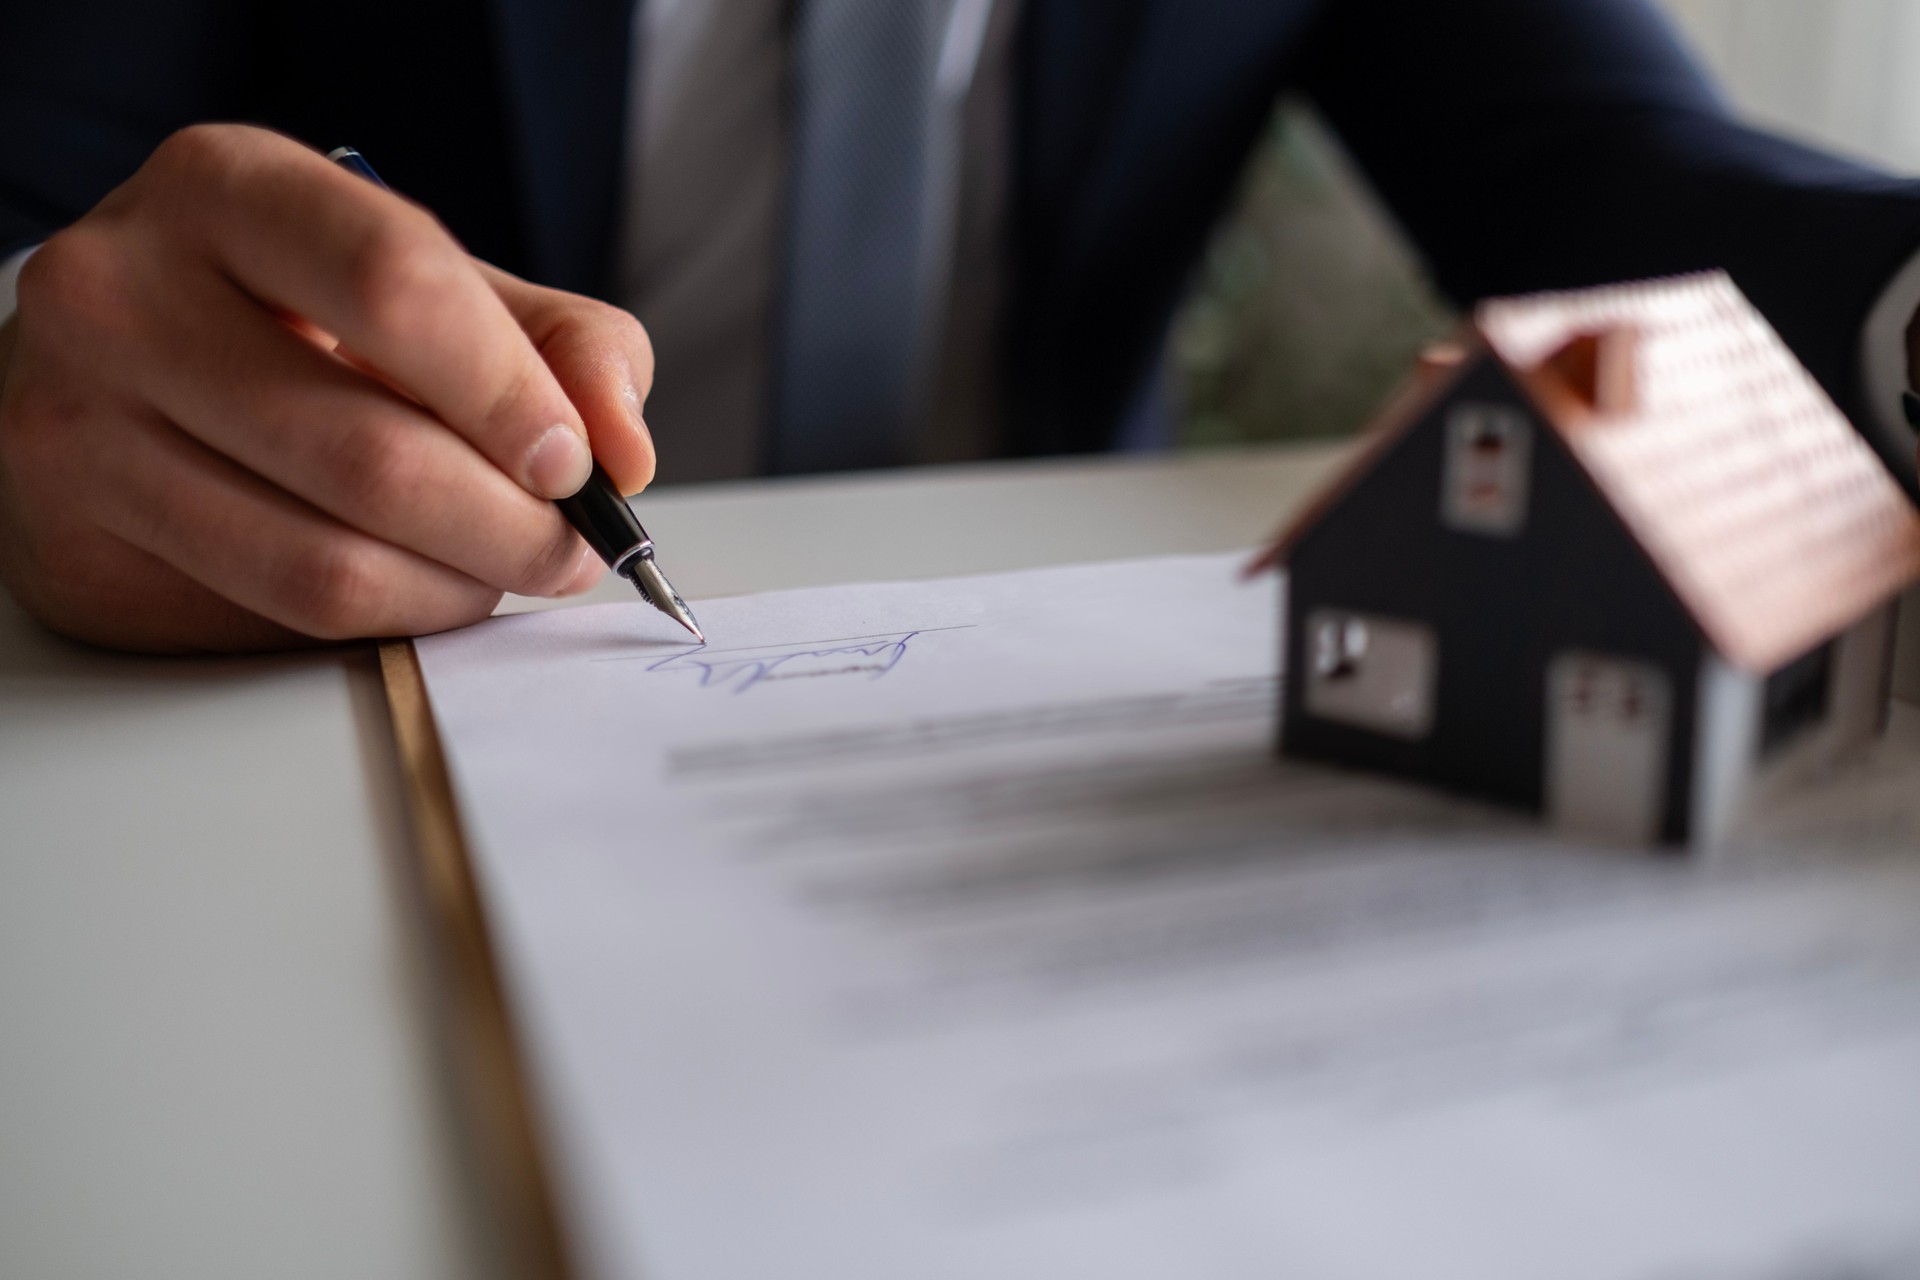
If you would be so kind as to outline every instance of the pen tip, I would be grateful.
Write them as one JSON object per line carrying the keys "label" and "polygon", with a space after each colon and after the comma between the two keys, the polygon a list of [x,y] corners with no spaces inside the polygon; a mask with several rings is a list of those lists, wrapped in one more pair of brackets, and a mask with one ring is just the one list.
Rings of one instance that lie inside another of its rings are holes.
{"label": "pen tip", "polygon": [[631,566],[626,572],[640,594],[659,611],[676,621],[702,644],[706,643],[704,635],[685,602],[659,569],[652,556],[648,554],[635,557]]}
{"label": "pen tip", "polygon": [[678,600],[676,595],[676,600],[680,607],[675,614],[675,619],[703,645],[706,643],[704,635],[692,613],[683,600]]}

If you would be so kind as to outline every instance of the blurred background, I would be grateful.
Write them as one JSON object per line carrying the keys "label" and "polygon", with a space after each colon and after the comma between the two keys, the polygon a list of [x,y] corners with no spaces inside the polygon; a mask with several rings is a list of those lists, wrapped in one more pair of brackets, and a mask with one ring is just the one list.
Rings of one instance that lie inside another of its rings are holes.
{"label": "blurred background", "polygon": [[[1277,110],[1260,154],[1245,176],[1237,210],[1216,234],[1192,296],[1174,325],[1168,352],[1182,443],[1189,446],[1346,435],[1359,428],[1407,371],[1416,349],[1451,326],[1452,317],[1336,142],[1302,103],[1288,102]],[[1735,105],[1768,127],[1901,172],[1920,173],[1920,0],[1656,0],[1671,14]]]}

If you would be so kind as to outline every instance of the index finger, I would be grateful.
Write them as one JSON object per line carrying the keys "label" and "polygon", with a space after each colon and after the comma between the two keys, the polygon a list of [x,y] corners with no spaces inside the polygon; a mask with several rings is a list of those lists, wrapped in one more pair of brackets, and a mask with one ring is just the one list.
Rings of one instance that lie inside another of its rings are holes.
{"label": "index finger", "polygon": [[340,340],[353,354],[468,440],[505,473],[541,498],[567,497],[584,483],[592,464],[583,421],[526,335],[453,237],[425,210],[336,166],[298,143],[263,130],[215,127],[178,133],[163,147],[176,153],[164,167],[192,203],[193,216],[186,220],[201,251],[261,302],[305,318]]}

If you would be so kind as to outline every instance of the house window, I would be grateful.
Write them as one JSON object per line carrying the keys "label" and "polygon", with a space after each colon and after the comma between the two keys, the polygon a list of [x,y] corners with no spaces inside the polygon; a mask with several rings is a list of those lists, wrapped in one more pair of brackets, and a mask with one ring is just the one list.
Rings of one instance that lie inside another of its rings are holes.
{"label": "house window", "polygon": [[1833,667],[1834,645],[1830,641],[1774,672],[1764,684],[1760,755],[1765,758],[1825,720],[1829,706]]}
{"label": "house window", "polygon": [[1486,535],[1510,537],[1522,530],[1527,514],[1532,434],[1526,414],[1514,407],[1461,402],[1448,414],[1441,509],[1442,524],[1452,529]]}
{"label": "house window", "polygon": [[1418,740],[1431,733],[1438,646],[1432,629],[1419,622],[1322,608],[1307,615],[1305,630],[1305,710],[1313,716],[1401,739]]}

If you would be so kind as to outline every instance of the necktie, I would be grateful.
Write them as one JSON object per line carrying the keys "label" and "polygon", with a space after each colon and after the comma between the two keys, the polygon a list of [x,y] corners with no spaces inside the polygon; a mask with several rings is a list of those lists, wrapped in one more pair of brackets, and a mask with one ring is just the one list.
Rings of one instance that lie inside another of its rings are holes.
{"label": "necktie", "polygon": [[771,468],[781,472],[869,467],[907,462],[945,265],[941,233],[953,193],[936,125],[941,46],[955,0],[802,0],[791,42],[793,106],[789,160],[786,265],[775,365]]}
{"label": "necktie", "polygon": [[678,481],[735,478],[762,469],[784,236],[789,0],[641,0],[635,31],[637,74],[630,103],[630,167],[620,300],[646,324],[655,347],[656,377],[645,411],[666,476]]}

